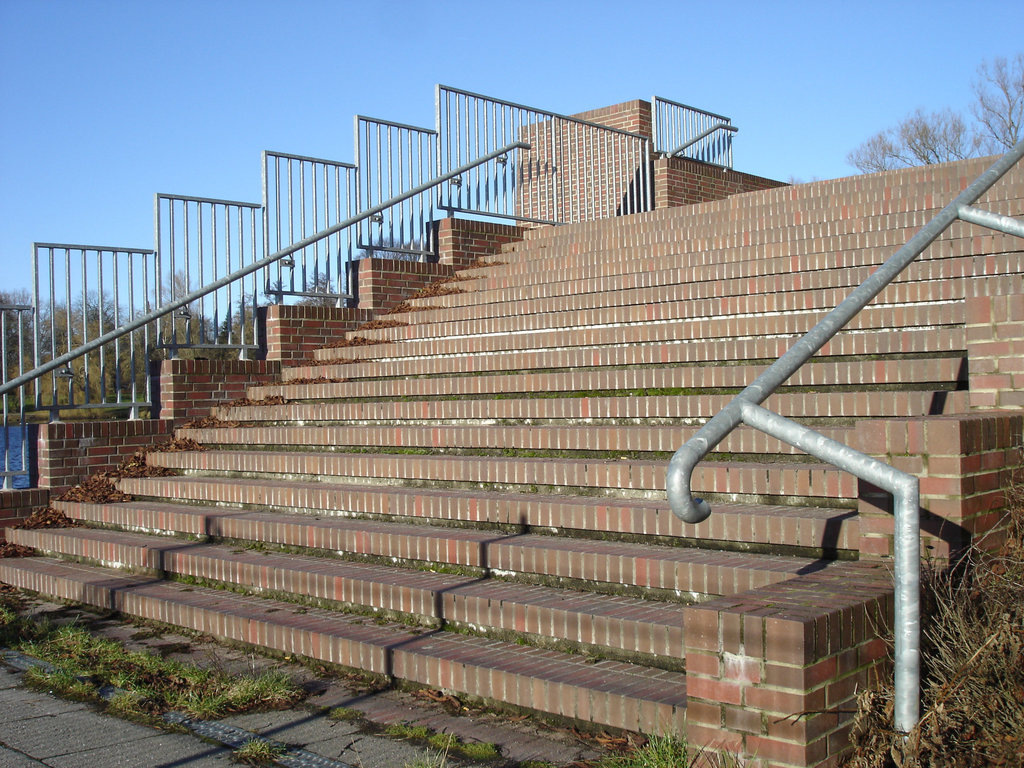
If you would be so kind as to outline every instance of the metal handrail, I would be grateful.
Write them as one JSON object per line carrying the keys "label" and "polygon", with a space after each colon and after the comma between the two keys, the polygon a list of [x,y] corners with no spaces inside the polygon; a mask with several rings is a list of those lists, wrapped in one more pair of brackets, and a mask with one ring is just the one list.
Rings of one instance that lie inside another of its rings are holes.
{"label": "metal handrail", "polygon": [[516,149],[531,149],[527,142],[517,141],[504,146],[403,193],[278,251],[233,272],[200,289],[193,291],[139,317],[26,373],[0,385],[0,395],[7,393],[85,354],[169,314],[175,310],[255,272],[279,260],[386,210],[392,206],[429,190],[447,181]]}
{"label": "metal handrail", "polygon": [[674,157],[678,155],[686,149],[719,130],[723,130],[734,133],[738,131],[738,127],[723,122],[712,126],[705,130],[695,137],[667,153],[667,157]]}
{"label": "metal handrail", "polygon": [[1024,224],[1012,218],[970,207],[1024,156],[1024,140],[1000,158],[961,193],[822,320],[712,418],[672,456],[667,475],[667,492],[672,512],[686,523],[700,523],[712,513],[707,501],[692,496],[690,487],[693,468],[739,424],[749,425],[894,494],[895,537],[894,550],[895,567],[895,728],[907,733],[919,719],[920,655],[920,600],[919,479],[825,437],[804,426],[761,408],[760,404],[837,333],[957,219],[1024,237]]}

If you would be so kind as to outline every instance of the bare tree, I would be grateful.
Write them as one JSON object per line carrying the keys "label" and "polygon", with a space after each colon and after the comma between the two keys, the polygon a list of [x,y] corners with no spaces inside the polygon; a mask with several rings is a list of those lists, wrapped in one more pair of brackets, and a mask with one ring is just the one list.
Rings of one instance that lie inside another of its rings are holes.
{"label": "bare tree", "polygon": [[863,172],[875,172],[897,168],[946,162],[977,156],[982,146],[980,138],[969,128],[961,115],[951,109],[926,114],[921,108],[904,118],[896,127],[880,132],[847,155],[847,162]]}
{"label": "bare tree", "polygon": [[978,69],[978,78],[973,85],[976,101],[970,108],[976,123],[970,126],[961,113],[949,108],[930,113],[917,109],[894,127],[880,132],[857,147],[847,155],[847,162],[863,172],[877,172],[896,168],[945,162],[1008,150],[1024,137],[1024,52],[1009,62],[1001,57],[981,64]]}
{"label": "bare tree", "polygon": [[970,110],[977,121],[987,149],[991,151],[1004,151],[1011,148],[1024,137],[1024,53],[1018,53],[1010,63],[1003,57],[997,57],[990,63],[984,61],[978,69],[978,79],[972,84],[976,99]]}

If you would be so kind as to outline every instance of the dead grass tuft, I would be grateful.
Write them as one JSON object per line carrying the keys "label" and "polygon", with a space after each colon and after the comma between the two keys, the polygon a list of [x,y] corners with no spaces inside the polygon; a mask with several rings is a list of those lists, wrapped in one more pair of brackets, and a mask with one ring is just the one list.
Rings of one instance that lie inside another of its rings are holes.
{"label": "dead grass tuft", "polygon": [[995,552],[985,551],[984,542],[972,549],[965,563],[950,571],[925,573],[923,580],[922,609],[922,719],[906,738],[892,730],[893,692],[891,688],[864,692],[859,699],[859,710],[852,733],[853,753],[848,765],[858,768],[936,768],[943,767],[1024,766],[1024,484],[1017,482],[1009,496],[1005,524],[998,533],[1004,540]]}

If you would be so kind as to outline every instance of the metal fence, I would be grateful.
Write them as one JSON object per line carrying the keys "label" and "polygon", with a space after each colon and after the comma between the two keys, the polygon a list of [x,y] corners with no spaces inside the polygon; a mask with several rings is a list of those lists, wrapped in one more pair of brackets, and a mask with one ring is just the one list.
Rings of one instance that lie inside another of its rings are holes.
{"label": "metal fence", "polygon": [[671,156],[683,156],[709,163],[731,168],[733,164],[732,145],[733,135],[738,129],[731,124],[730,118],[655,96],[652,100],[652,122],[654,151]]}
{"label": "metal fence", "polygon": [[[421,185],[436,175],[437,131],[395,122],[360,116],[355,116],[355,150],[359,171],[359,210],[379,205],[401,193]],[[362,256],[382,252],[388,257],[425,260],[435,253],[432,228],[435,194],[427,191],[392,207],[359,225],[358,246]]]}
{"label": "metal fence", "polygon": [[[4,393],[0,402],[3,412],[0,422],[0,451],[2,458],[0,469],[0,489],[29,487],[30,451],[32,442],[29,438],[26,416],[27,406],[24,389],[13,394]],[[0,377],[6,381],[31,368],[34,349],[32,332],[34,307],[30,305],[6,304],[0,306]]]}
{"label": "metal fence", "polygon": [[639,212],[652,208],[649,165],[651,144],[645,137],[562,115],[439,85],[436,91],[436,119],[439,138],[438,169],[441,173],[513,141],[526,141],[532,148],[514,151],[495,163],[480,167],[440,191],[438,207],[451,213],[461,212],[543,223],[567,223]]}
{"label": "metal fence", "polygon": [[[263,227],[264,253],[273,253],[351,217],[358,209],[357,167],[353,164],[299,155],[265,151],[262,155]],[[267,270],[264,294],[275,303],[283,303],[288,296],[337,306],[349,297],[347,266],[354,257],[355,245],[352,231],[344,230],[298,251],[290,257],[279,261]]]}
{"label": "metal fence", "polygon": [[[33,365],[37,367],[98,338],[151,309],[156,298],[154,251],[146,249],[43,243],[33,245],[33,304],[32,327]],[[71,409],[127,409],[132,416],[151,404],[147,355],[151,340],[151,329],[146,327],[102,346],[35,381],[33,403],[34,410],[50,410],[51,419],[57,418],[59,411]]]}
{"label": "metal fence", "polygon": [[[157,194],[155,203],[156,277],[157,306],[165,305],[259,260],[263,256],[262,206],[258,204],[205,198]],[[254,272],[243,280],[225,286],[177,310],[157,323],[157,348],[166,348],[172,357],[185,348],[228,351],[235,350],[243,358],[258,349],[257,316],[259,282]]]}

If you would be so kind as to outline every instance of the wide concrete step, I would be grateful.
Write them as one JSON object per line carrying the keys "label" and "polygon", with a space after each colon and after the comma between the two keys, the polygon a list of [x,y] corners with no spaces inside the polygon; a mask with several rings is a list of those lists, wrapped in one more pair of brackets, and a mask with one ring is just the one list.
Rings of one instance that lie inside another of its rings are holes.
{"label": "wide concrete step", "polygon": [[[714,346],[714,342],[756,341],[802,336],[819,322],[824,314],[821,310],[725,317],[721,316],[684,318],[673,317],[662,321],[647,320],[648,311],[644,306],[631,309],[628,317],[611,316],[606,310],[590,315],[586,313],[563,313],[543,315],[545,325],[532,331],[523,328],[530,320],[522,315],[504,319],[490,332],[467,323],[465,335],[423,338],[382,338],[379,343],[365,346],[320,349],[313,352],[313,360],[328,361],[340,356],[381,359],[408,357],[425,357],[516,352],[623,344],[679,343],[704,347]],[[863,335],[892,336],[911,328],[932,330],[949,326],[962,330],[965,317],[963,301],[896,307],[869,307],[863,310],[837,335],[836,339],[855,339]],[[382,329],[388,333],[408,331],[412,327]],[[685,314],[680,304],[666,305],[665,313],[677,308]],[[370,337],[376,330],[355,335]],[[555,323],[567,323],[563,328]]]}
{"label": "wide concrete step", "polygon": [[210,536],[241,542],[256,542],[283,547],[302,547],[356,558],[463,567],[536,582],[616,592],[649,592],[671,598],[699,599],[711,595],[730,595],[786,580],[807,572],[827,567],[830,562],[818,558],[708,550],[694,548],[521,533],[329,517],[320,519],[311,515],[236,510],[232,515],[213,507],[183,506],[178,519],[198,515],[188,526],[205,528]]}
{"label": "wide concrete step", "polygon": [[[384,485],[330,485],[314,482],[269,483],[257,480],[209,477],[181,477],[174,486],[122,479],[121,486],[145,498],[153,498],[173,486],[183,503],[237,505],[271,511],[355,517],[397,521],[510,528],[514,530],[568,533],[578,531],[636,540],[676,540],[691,544],[714,542],[714,546],[777,552],[852,553],[859,548],[859,517],[851,508],[797,507],[780,505],[715,503],[713,516],[696,525],[685,524],[676,517],[663,500],[601,498],[531,493],[496,493],[477,490],[406,488]],[[116,506],[62,501],[54,504],[75,520],[142,531],[172,531],[195,536],[211,535],[204,525],[219,514],[207,507],[197,514],[192,506],[156,501],[139,500]],[[237,508],[222,506],[220,515],[237,514]],[[325,505],[319,512],[314,504]]]}
{"label": "wide concrete step", "polygon": [[43,558],[0,559],[0,580],[21,588],[198,631],[222,638],[375,673],[379,675],[601,725],[637,731],[655,731],[666,728],[685,729],[685,673],[608,660],[595,661],[587,657],[491,639],[374,621],[233,592],[125,576],[115,571]]}
{"label": "wide concrete step", "polygon": [[[509,451],[519,454],[537,452],[554,455],[580,453],[617,457],[627,454],[661,453],[667,456],[676,450],[698,430],[698,426],[678,424],[656,426],[587,424],[575,425],[521,425],[383,424],[272,426],[257,423],[249,425],[178,429],[176,435],[208,446],[267,447],[343,451],[355,448],[373,448],[385,453],[388,447],[396,450],[423,449],[444,452]],[[738,427],[714,449],[731,454],[805,455],[797,449],[753,428]],[[815,428],[820,434],[843,443],[847,443],[853,427],[841,425],[820,425]]]}
{"label": "wide concrete step", "polygon": [[[635,398],[650,390],[738,390],[752,382],[768,365],[739,364],[727,365],[683,365],[668,367],[654,365],[623,368],[514,373],[495,373],[488,375],[374,379],[362,378],[362,366],[351,366],[350,380],[326,383],[276,384],[249,388],[248,395],[253,401],[281,395],[289,400],[379,399],[406,397],[425,398],[485,396],[499,394],[505,396],[624,392]],[[790,398],[788,387],[820,389],[844,388],[843,402],[858,399],[849,389],[867,386],[900,386],[923,390],[940,390],[967,386],[966,362],[961,355],[941,357],[839,360],[815,358],[797,370],[770,402],[778,402],[784,410],[786,401],[774,398]],[[803,416],[816,412],[808,409]]]}
{"label": "wide concrete step", "polygon": [[[282,385],[294,379],[345,379],[349,377],[379,378],[479,374],[495,372],[553,371],[620,366],[751,363],[775,360],[784,354],[799,340],[800,334],[786,334],[773,337],[730,338],[703,340],[658,339],[662,326],[656,325],[647,330],[641,326],[625,328],[597,328],[577,335],[576,344],[547,349],[492,349],[487,351],[472,349],[475,339],[457,340],[470,348],[457,353],[418,357],[410,354],[415,346],[430,345],[434,342],[420,342],[407,348],[397,344],[378,344],[329,350],[333,356],[313,364],[292,367],[282,370]],[[841,333],[832,339],[817,353],[819,357],[860,358],[893,355],[962,355],[966,347],[966,333],[962,325]]]}
{"label": "wide concrete step", "polygon": [[[221,545],[188,543],[180,539],[85,528],[16,531],[11,540],[49,555],[82,558],[100,565],[218,582],[260,593],[319,601],[388,616],[407,617],[431,627],[453,625],[507,638],[514,633],[524,633],[544,643],[556,643],[582,650],[597,648],[623,657],[641,654],[654,666],[679,665],[684,657],[682,604],[652,601],[621,595],[610,595],[378,565],[327,558],[240,549]],[[657,656],[669,657],[661,663]]]}
{"label": "wide concrete step", "polygon": [[[417,485],[443,493],[458,489],[484,493],[509,492],[664,499],[668,460],[535,458],[494,456],[460,456],[360,453],[355,454],[265,450],[259,451],[152,452],[148,457],[150,464],[204,473],[213,473],[250,479],[315,479],[317,487],[326,492],[334,485],[350,483],[388,488]],[[857,495],[857,483],[850,475],[827,465],[791,462],[771,463],[751,461],[702,461],[693,471],[691,488],[700,495],[724,501],[757,501],[763,503],[793,503],[794,498],[812,506],[852,506]],[[175,496],[189,482],[200,478],[125,478],[117,482],[128,493],[141,493],[140,488],[150,488],[149,496]]]}
{"label": "wide concrete step", "polygon": [[[214,415],[221,419],[251,424],[272,423],[276,425],[338,423],[381,424],[430,424],[434,422],[484,425],[496,423],[542,425],[546,424],[661,423],[691,424],[709,418],[726,406],[735,394],[687,394],[626,396],[625,390],[622,396],[505,398],[407,400],[347,402],[289,403],[277,405],[228,406],[215,409]],[[764,406],[786,417],[824,419],[876,418],[962,412],[969,407],[968,392],[871,390],[860,392],[785,392],[774,395],[765,402]]]}

